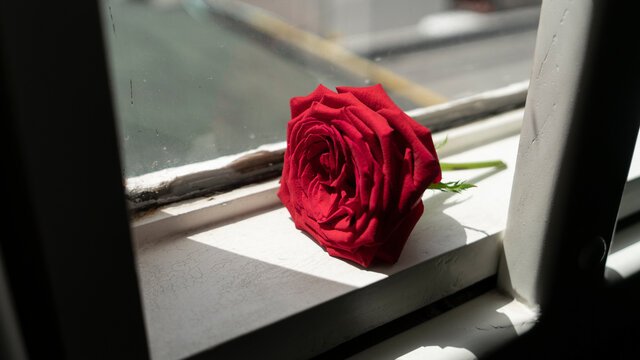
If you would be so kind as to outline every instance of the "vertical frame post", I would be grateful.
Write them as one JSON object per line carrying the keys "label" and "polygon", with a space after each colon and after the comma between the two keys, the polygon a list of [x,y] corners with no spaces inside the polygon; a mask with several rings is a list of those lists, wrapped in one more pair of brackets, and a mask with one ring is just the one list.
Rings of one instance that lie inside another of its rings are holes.
{"label": "vertical frame post", "polygon": [[30,1],[26,2],[2,2],[0,14],[0,84],[5,95],[2,99],[2,148],[6,159],[5,206],[11,209],[9,216],[2,215],[8,234],[0,239],[1,254],[23,342],[29,358],[105,359],[148,358],[144,325],[118,154],[118,144],[110,94],[97,1],[54,2]]}
{"label": "vertical frame post", "polygon": [[558,344],[563,349],[588,352],[591,347],[583,344],[598,343],[591,325],[603,310],[599,307],[606,256],[614,231],[619,206],[640,122],[640,75],[638,71],[639,57],[635,38],[638,32],[636,16],[619,2],[562,0],[543,2],[530,86],[526,106],[504,243],[504,253],[499,270],[499,287],[533,306],[541,307],[541,325],[547,329],[548,349]]}

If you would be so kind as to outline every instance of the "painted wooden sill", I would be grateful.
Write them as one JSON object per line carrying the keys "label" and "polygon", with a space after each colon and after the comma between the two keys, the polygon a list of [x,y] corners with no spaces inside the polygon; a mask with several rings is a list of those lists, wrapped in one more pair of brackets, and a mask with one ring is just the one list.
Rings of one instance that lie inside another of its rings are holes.
{"label": "painted wooden sill", "polygon": [[616,233],[611,252],[607,259],[605,273],[605,277],[608,283],[613,284],[620,282],[624,280],[640,274],[640,223],[636,223]]}
{"label": "painted wooden sill", "polygon": [[534,327],[538,319],[538,314],[527,306],[497,291],[493,290],[469,301],[451,310],[413,328],[388,339],[349,358],[351,360],[394,359],[411,360],[416,359],[445,360],[463,360],[482,359],[509,343],[522,334]]}
{"label": "painted wooden sill", "polygon": [[[379,343],[349,358],[350,360],[373,359],[400,359],[404,360],[421,359],[476,359],[484,357],[507,344],[523,333],[531,329],[536,324],[539,314],[522,303],[496,291],[492,291],[476,298],[437,317]],[[640,271],[640,222],[616,232],[610,253],[606,264],[605,277],[608,283],[615,284],[638,275]],[[620,218],[639,212],[640,188],[640,140],[636,146],[620,211]]]}
{"label": "painted wooden sill", "polygon": [[[502,232],[505,225],[518,141],[517,132],[523,111],[517,110],[472,125],[449,131],[449,143],[440,153],[444,161],[455,162],[500,159],[508,164],[506,170],[483,169],[444,173],[444,180],[464,179],[477,184],[478,188],[456,195],[428,191],[423,198],[426,210],[410,237],[399,261],[393,265],[376,264],[366,270],[330,256],[314,242],[294,227],[286,210],[279,205],[276,196],[277,180],[214,197],[187,202],[161,209],[134,222],[133,229],[150,348],[153,359],[176,359],[199,354],[216,357],[234,356],[240,358],[260,353],[263,358],[306,358],[322,352],[357,335],[442,298],[496,273]],[[442,139],[446,134],[438,134],[435,139]],[[501,130],[503,138],[495,140]],[[479,146],[479,138],[487,143]]]}
{"label": "painted wooden sill", "polygon": [[[616,232],[614,237],[606,264],[605,277],[608,282],[613,284],[640,274],[640,223],[636,223],[626,228]],[[619,212],[619,218],[625,217],[635,213],[640,212],[640,136],[635,147],[632,161]]]}

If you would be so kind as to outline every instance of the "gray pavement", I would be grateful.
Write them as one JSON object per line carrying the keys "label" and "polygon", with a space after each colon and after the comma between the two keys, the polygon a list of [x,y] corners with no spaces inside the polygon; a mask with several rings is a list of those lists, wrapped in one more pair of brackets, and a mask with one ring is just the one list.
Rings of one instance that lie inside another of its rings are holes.
{"label": "gray pavement", "polygon": [[451,99],[456,99],[528,79],[531,71],[535,41],[535,31],[532,29],[527,31],[496,35],[491,37],[475,39],[474,41],[452,43],[445,47],[434,49],[425,49],[393,56],[381,57],[379,63],[397,73]]}

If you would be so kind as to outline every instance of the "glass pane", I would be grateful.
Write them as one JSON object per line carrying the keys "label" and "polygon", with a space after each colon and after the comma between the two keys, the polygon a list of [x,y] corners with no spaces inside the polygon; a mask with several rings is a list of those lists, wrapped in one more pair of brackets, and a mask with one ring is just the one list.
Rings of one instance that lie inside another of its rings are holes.
{"label": "glass pane", "polygon": [[258,0],[236,1],[204,0],[103,0],[103,26],[108,47],[124,160],[124,177],[130,177],[238,153],[266,144],[283,141],[289,116],[288,102],[291,97],[308,94],[321,83],[330,88],[337,86],[364,86],[381,83],[400,107],[406,110],[438,103],[528,79],[535,40],[539,1],[513,0],[492,1],[342,0]]}

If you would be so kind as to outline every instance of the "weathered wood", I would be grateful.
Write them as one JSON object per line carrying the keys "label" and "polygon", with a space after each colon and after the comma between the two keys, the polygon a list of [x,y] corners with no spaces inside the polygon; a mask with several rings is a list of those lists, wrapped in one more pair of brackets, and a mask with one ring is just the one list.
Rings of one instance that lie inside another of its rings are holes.
{"label": "weathered wood", "polygon": [[415,109],[407,112],[408,115],[421,124],[426,126],[433,131],[437,131],[449,128],[493,115],[516,108],[524,106],[527,94],[528,84],[528,80],[523,82],[515,83],[502,88],[491,90],[464,98],[445,103],[432,106]]}
{"label": "weathered wood", "polygon": [[[175,168],[167,169],[133,178],[127,179],[127,198],[130,209],[136,213],[160,206],[192,198],[211,195],[236,188],[248,184],[278,177],[282,170],[282,164],[286,143],[282,143],[264,145],[255,150],[221,159]],[[411,110],[406,113],[420,123],[435,130],[480,120],[489,116],[522,106],[526,95],[528,82],[522,82],[444,104]],[[446,147],[452,149],[452,143]]]}

